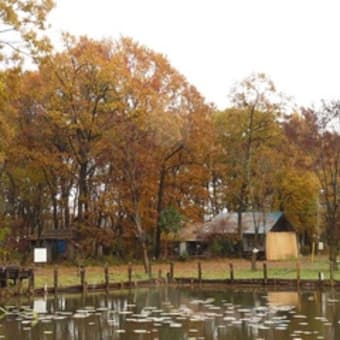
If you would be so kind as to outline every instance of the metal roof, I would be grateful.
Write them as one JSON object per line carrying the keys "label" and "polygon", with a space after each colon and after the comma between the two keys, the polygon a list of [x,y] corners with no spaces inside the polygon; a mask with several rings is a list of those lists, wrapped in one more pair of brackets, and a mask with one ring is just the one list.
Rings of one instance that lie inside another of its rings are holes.
{"label": "metal roof", "polygon": [[[259,234],[264,234],[271,230],[283,214],[282,212],[272,212],[268,213],[258,212],[243,212],[242,215],[242,226],[243,234],[255,234],[256,226]],[[202,229],[202,234],[232,234],[237,233],[238,217],[238,213],[232,212],[234,213],[221,213],[215,217],[209,222],[204,225]]]}
{"label": "metal roof", "polygon": [[[186,226],[179,231],[178,240],[181,241],[203,241],[212,236],[217,235],[223,236],[224,235],[238,235],[238,214],[234,212],[228,213],[221,213],[213,218],[211,221],[203,224],[201,223],[190,224]],[[244,212],[242,215],[242,233],[246,235],[251,235],[255,234],[255,228],[258,227],[258,234],[265,234],[270,231],[293,230],[294,229],[287,219],[279,220],[285,215],[281,212],[271,212],[267,213],[259,212]]]}
{"label": "metal roof", "polygon": [[32,240],[60,240],[73,239],[73,230],[71,229],[49,229],[47,230],[43,230],[40,236],[36,233],[29,235],[29,239]]}

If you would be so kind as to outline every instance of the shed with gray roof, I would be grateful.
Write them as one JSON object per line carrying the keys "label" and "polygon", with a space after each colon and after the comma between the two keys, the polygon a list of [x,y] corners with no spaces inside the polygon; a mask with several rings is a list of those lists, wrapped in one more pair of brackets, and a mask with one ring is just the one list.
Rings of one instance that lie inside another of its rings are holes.
{"label": "shed with gray roof", "polygon": [[[266,258],[272,260],[297,256],[297,241],[295,229],[282,212],[271,212],[267,213],[259,212],[244,212],[242,215],[242,244],[243,252],[247,253],[251,253],[256,246],[260,253],[265,254]],[[206,244],[217,239],[224,239],[235,240],[239,239],[238,226],[238,213],[221,213],[215,217],[209,222],[199,225],[196,223],[194,233],[191,229],[191,235],[195,235],[195,239],[186,240],[184,232],[181,241],[200,242]]]}

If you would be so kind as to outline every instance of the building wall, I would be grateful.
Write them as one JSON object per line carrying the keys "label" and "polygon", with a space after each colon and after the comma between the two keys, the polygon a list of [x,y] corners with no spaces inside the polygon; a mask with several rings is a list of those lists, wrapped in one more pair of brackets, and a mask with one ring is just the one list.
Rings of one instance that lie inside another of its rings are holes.
{"label": "building wall", "polygon": [[296,258],[298,255],[297,238],[295,232],[268,232],[266,236],[266,256],[267,260],[280,260],[292,258]]}

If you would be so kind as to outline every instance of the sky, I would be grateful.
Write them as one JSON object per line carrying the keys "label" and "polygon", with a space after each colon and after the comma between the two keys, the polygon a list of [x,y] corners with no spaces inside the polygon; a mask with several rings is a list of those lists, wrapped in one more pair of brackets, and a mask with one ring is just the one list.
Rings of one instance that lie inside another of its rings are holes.
{"label": "sky", "polygon": [[48,17],[51,24],[50,35],[56,44],[60,43],[59,38],[61,32],[69,32],[75,35],[87,35],[96,39],[108,38],[117,39],[121,36],[127,36],[152,49],[166,56],[172,66],[185,76],[189,82],[196,87],[208,102],[213,102],[220,110],[229,106],[228,95],[232,86],[254,72],[264,72],[273,80],[278,90],[293,98],[297,106],[305,106],[318,105],[321,100],[340,99],[340,22],[339,18],[340,4],[339,0],[55,0],[57,6]]}

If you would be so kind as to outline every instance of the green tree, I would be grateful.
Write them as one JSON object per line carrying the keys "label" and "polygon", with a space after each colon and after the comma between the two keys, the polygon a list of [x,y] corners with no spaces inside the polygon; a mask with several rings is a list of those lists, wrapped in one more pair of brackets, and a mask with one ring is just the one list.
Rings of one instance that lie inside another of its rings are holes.
{"label": "green tree", "polygon": [[162,232],[163,232],[167,234],[172,233],[178,233],[181,227],[181,223],[183,219],[182,215],[180,214],[176,208],[170,206],[162,210],[159,221]]}
{"label": "green tree", "polygon": [[161,231],[165,238],[165,259],[167,256],[167,241],[169,237],[169,235],[177,235],[180,230],[182,226],[183,221],[183,217],[175,207],[169,206],[162,210],[158,222]]}

